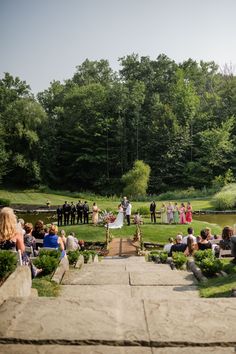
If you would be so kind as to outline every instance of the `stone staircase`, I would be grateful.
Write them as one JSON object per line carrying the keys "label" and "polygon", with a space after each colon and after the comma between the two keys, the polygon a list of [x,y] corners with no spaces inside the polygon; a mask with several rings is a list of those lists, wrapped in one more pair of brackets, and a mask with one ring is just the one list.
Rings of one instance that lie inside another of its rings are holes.
{"label": "stone staircase", "polygon": [[203,299],[199,298],[195,280],[190,272],[171,270],[169,266],[144,262],[144,257],[107,257],[102,262],[84,265],[81,269],[69,270],[64,276],[61,287],[61,295],[57,298],[11,298],[0,307],[0,353],[9,354],[33,353],[48,354],[67,353],[71,354],[104,353],[146,354],[173,353],[234,353],[236,344],[236,307],[235,298],[223,299]]}

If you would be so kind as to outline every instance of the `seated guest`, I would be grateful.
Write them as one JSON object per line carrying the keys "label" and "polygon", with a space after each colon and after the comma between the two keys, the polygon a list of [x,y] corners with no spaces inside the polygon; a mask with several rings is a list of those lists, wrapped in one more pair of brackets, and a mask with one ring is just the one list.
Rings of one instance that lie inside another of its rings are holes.
{"label": "seated guest", "polygon": [[24,227],[26,234],[25,232],[24,238],[24,242],[25,246],[31,247],[32,245],[34,252],[36,249],[36,241],[34,236],[32,236],[33,226],[33,224],[31,223],[26,223]]}
{"label": "seated guest", "polygon": [[230,240],[233,235],[233,228],[229,226],[225,226],[222,231],[222,240],[220,240],[219,245],[221,249],[226,250],[230,250],[231,248],[231,240]]}
{"label": "seated guest", "polygon": [[205,230],[201,230],[200,234],[201,238],[201,240],[202,241],[198,242],[198,249],[201,250],[211,249],[212,248],[212,244],[207,238],[207,234]]}
{"label": "seated guest", "polygon": [[62,240],[64,245],[65,248],[66,246],[66,234],[65,230],[61,230],[59,236]]}
{"label": "seated guest", "polygon": [[187,247],[185,251],[184,252],[185,255],[188,256],[193,256],[194,252],[198,250],[198,246],[196,241],[195,241],[193,236],[189,236],[187,240]]}
{"label": "seated guest", "polygon": [[168,240],[170,242],[168,244],[164,245],[163,251],[169,253],[172,246],[173,244],[174,246],[174,240],[171,236]]}
{"label": "seated guest", "polygon": [[44,236],[43,243],[43,247],[55,248],[56,249],[60,248],[63,252],[64,248],[64,244],[61,238],[57,235],[58,231],[58,227],[56,225],[52,224],[51,225],[49,228],[49,232],[48,234]]}
{"label": "seated guest", "polygon": [[32,234],[37,240],[37,238],[39,239],[43,239],[45,234],[45,229],[44,229],[45,227],[44,222],[40,220],[37,220],[35,224],[33,229]]}
{"label": "seated guest", "polygon": [[194,231],[192,227],[190,227],[187,229],[188,235],[183,238],[182,243],[187,244],[187,240],[189,236],[192,236],[194,240],[195,243],[196,241],[196,237],[192,234],[194,234]]}
{"label": "seated guest", "polygon": [[13,209],[6,207],[5,207],[1,209],[0,214],[0,249],[5,250],[20,250],[22,255],[24,253],[25,249],[25,247],[22,233],[19,229],[17,225],[17,220],[15,215]]}
{"label": "seated guest", "polygon": [[207,227],[206,226],[205,231],[207,236],[207,240],[209,241],[214,239],[214,237],[211,232],[211,228]]}
{"label": "seated guest", "polygon": [[32,278],[36,277],[40,273],[42,272],[42,269],[37,269],[33,264],[30,259],[25,252],[25,247],[22,233],[17,226],[17,220],[15,215],[13,209],[7,207],[3,207],[0,212],[0,249],[5,250],[17,251],[19,250],[21,251],[22,259],[23,264],[29,266],[31,270]]}
{"label": "seated guest", "polygon": [[172,244],[169,254],[169,256],[172,256],[172,253],[175,252],[184,252],[186,250],[187,246],[187,244],[182,243],[182,235],[177,235],[175,241],[176,242],[173,246]]}
{"label": "seated guest", "polygon": [[73,232],[67,236],[66,241],[66,250],[69,251],[74,251],[78,249],[80,249],[80,244],[79,246],[78,240],[75,236],[75,235]]}
{"label": "seated guest", "polygon": [[17,227],[24,237],[25,233],[25,228],[24,230],[25,223],[24,219],[20,218],[18,220]]}
{"label": "seated guest", "polygon": [[32,236],[34,236],[36,240],[36,249],[38,249],[38,247],[42,247],[42,243],[38,242],[37,243],[37,239],[43,240],[43,239],[45,235],[45,226],[43,221],[39,220],[35,223],[32,233]]}

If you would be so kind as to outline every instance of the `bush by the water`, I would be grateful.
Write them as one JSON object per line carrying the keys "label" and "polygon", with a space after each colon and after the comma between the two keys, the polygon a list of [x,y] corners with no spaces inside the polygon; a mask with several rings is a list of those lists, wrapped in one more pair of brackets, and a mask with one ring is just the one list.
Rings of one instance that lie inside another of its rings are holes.
{"label": "bush by the water", "polygon": [[158,197],[157,195],[156,200],[164,201],[165,200],[188,200],[194,198],[204,198],[215,193],[215,190],[203,188],[202,190],[196,189],[193,187],[189,187],[189,188],[181,190],[178,190],[168,191],[164,193],[161,193]]}
{"label": "bush by the water", "polygon": [[145,215],[145,216],[150,214],[150,211],[148,207],[146,206],[141,206],[143,207],[139,207],[137,210],[137,212],[141,215]]}
{"label": "bush by the water", "polygon": [[174,264],[177,269],[181,269],[187,261],[187,256],[183,255],[185,254],[181,252],[173,252],[172,257]]}
{"label": "bush by the water", "polygon": [[221,191],[216,194],[213,199],[213,203],[216,209],[219,210],[231,210],[235,208],[236,206],[236,183],[231,183],[233,184],[229,184],[222,188]]}
{"label": "bush by the water", "polygon": [[43,274],[46,275],[53,273],[56,269],[59,263],[60,255],[60,251],[55,250],[42,250],[39,255],[34,261],[35,266],[38,268],[42,268],[43,270]]}
{"label": "bush by the water", "polygon": [[3,251],[0,251],[0,280],[1,280],[6,277],[16,269],[17,263],[17,259],[16,254],[10,251],[5,250],[1,250]]}
{"label": "bush by the water", "polygon": [[1,198],[0,199],[0,205],[6,207],[6,206],[10,206],[10,200],[9,199]]}

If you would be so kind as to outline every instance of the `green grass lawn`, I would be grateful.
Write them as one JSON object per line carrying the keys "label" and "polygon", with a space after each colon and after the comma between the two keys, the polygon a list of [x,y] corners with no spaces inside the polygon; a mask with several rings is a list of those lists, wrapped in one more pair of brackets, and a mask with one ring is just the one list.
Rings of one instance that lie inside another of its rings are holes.
{"label": "green grass lawn", "polygon": [[[17,191],[9,190],[0,190],[0,198],[9,199],[11,204],[34,205],[39,205],[46,206],[47,200],[50,200],[52,206],[62,205],[66,200],[69,202],[74,201],[72,202],[76,203],[80,200],[85,201],[86,199],[90,206],[92,206],[93,201],[97,202],[99,208],[103,210],[116,211],[120,200],[98,196],[79,193],[74,193],[69,196],[66,194],[58,194],[58,192],[52,193],[44,193],[32,190]],[[207,199],[192,199],[191,202],[194,210],[201,210],[214,209],[214,208],[211,202],[211,198]],[[133,211],[135,211],[141,207],[145,207],[149,208],[150,203],[152,198],[150,196],[150,202],[132,202]],[[157,211],[161,208],[162,201],[157,201]],[[175,200],[180,203],[182,200]]]}
{"label": "green grass lawn", "polygon": [[[183,235],[187,235],[187,229],[189,225],[167,225],[146,223],[140,227],[142,232],[144,242],[151,242],[165,244],[168,240],[169,237],[175,237],[178,233],[182,233]],[[61,227],[59,228],[65,230],[67,234],[72,231],[73,231],[78,239],[82,239],[86,241],[105,241],[105,234],[106,230],[104,226],[96,226],[95,228],[92,224],[86,225],[83,224],[79,225],[75,225],[71,226]],[[112,236],[120,238],[132,238],[134,234],[136,229],[136,225],[129,225],[131,226],[124,225],[121,229],[117,229],[111,230]],[[213,234],[221,234],[221,228],[217,225],[204,222],[197,221],[193,221],[191,225],[194,229],[195,235],[199,235],[201,230],[207,226],[211,227]]]}
{"label": "green grass lawn", "polygon": [[60,289],[60,285],[52,281],[51,280],[51,276],[49,275],[45,276],[41,276],[37,277],[32,280],[32,288],[33,288],[37,289],[38,293],[38,296],[53,297],[55,297],[59,295]]}

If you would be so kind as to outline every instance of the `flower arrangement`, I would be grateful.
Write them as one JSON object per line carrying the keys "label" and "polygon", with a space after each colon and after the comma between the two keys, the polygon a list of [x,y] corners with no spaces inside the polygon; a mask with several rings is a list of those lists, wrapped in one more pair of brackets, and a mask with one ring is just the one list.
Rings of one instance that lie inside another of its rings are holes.
{"label": "flower arrangement", "polygon": [[108,212],[105,210],[106,211],[102,211],[99,215],[99,223],[106,225],[107,224],[115,221],[116,217],[114,216],[112,212]]}

